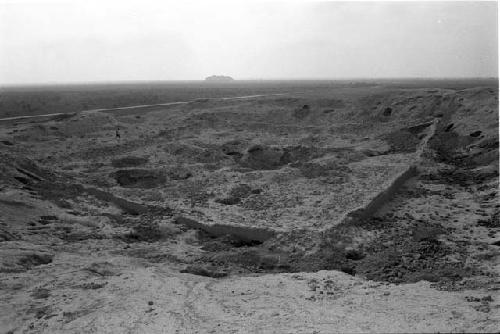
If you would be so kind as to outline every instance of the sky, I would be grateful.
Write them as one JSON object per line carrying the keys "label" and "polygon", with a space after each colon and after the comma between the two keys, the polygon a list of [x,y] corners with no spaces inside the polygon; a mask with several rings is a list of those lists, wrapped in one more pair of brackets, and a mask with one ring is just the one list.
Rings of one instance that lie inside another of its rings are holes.
{"label": "sky", "polygon": [[440,77],[498,77],[498,15],[497,2],[421,2],[380,2],[250,1],[228,1],[76,0],[0,0],[0,84],[87,82],[133,80],[199,80],[213,74],[229,75],[236,79],[312,79]]}

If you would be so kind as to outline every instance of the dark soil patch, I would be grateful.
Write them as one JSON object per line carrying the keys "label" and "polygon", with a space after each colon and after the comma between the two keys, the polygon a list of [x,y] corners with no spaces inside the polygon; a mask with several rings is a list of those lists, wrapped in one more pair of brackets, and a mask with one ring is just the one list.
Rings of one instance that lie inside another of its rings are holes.
{"label": "dark soil patch", "polygon": [[322,177],[332,177],[337,178],[340,180],[347,180],[348,176],[351,171],[350,168],[345,165],[338,165],[334,163],[322,164],[307,162],[305,163],[292,164],[293,167],[297,166],[301,172],[303,176],[310,179]]}
{"label": "dark soil patch", "polygon": [[477,223],[480,227],[481,226],[488,228],[500,228],[500,211],[497,210],[489,219],[480,220],[479,219]]}
{"label": "dark soil patch", "polygon": [[32,253],[34,254],[29,254],[24,256],[19,260],[19,264],[21,265],[28,270],[35,266],[37,266],[51,263],[53,259],[53,255],[52,254],[40,253]]}
{"label": "dark soil patch", "polygon": [[36,184],[34,188],[40,195],[43,198],[51,201],[63,208],[71,208],[71,205],[64,199],[75,199],[83,195],[88,195],[107,203],[112,203],[128,214],[135,215],[143,214],[147,213],[151,214],[156,213],[168,214],[169,209],[143,205],[138,203],[132,202],[115,196],[111,193],[94,188],[84,187],[81,185],[68,182],[59,182],[55,180],[51,182],[43,181]]}
{"label": "dark soil patch", "polygon": [[186,180],[191,177],[192,177],[192,173],[188,169],[178,166],[180,167],[172,168],[170,169],[168,173],[169,178],[172,180]]}
{"label": "dark soil patch", "polygon": [[15,179],[21,183],[25,185],[31,185],[32,183],[33,182],[29,179],[25,177],[21,176],[14,176],[14,180]]}
{"label": "dark soil patch", "polygon": [[[317,233],[304,231],[280,236],[262,243],[240,243],[232,236],[218,237],[199,237],[202,248],[206,253],[195,262],[209,264],[214,267],[223,268],[225,272],[249,273],[282,272],[313,272],[321,270],[339,270],[352,275],[360,275],[372,280],[396,283],[406,283],[424,280],[433,282],[450,281],[457,281],[474,274],[474,268],[466,266],[465,261],[448,260],[448,255],[465,260],[466,245],[446,245],[439,240],[440,236],[449,232],[438,224],[409,220],[402,225],[397,217],[390,215],[374,217],[359,224],[340,226],[326,233]],[[370,230],[378,230],[377,234],[362,245],[354,246],[354,240]],[[312,253],[310,249],[318,249]]]}
{"label": "dark soil patch", "polygon": [[210,263],[214,266],[218,267],[231,268],[238,271],[244,271],[252,273],[277,272],[289,272],[290,268],[288,262],[288,256],[284,253],[272,252],[264,248],[254,247],[244,247],[225,251],[209,253],[202,257],[201,261]]}
{"label": "dark soil patch", "polygon": [[9,241],[18,240],[22,238],[18,235],[18,234],[8,230],[6,227],[0,227],[0,242],[5,241]]}
{"label": "dark soil patch", "polygon": [[77,286],[78,288],[86,290],[93,290],[102,288],[107,285],[107,282],[100,282],[102,283],[96,282],[91,282],[87,283],[84,283]]}
{"label": "dark soil patch", "polygon": [[295,163],[306,162],[312,159],[318,158],[326,154],[328,150],[324,149],[301,146],[279,147],[276,146],[252,145],[245,153],[239,162],[242,166],[257,170],[269,170],[278,169],[281,167],[290,163]]}
{"label": "dark soil patch", "polygon": [[32,206],[24,202],[19,201],[11,200],[0,199],[0,203],[3,204],[16,207],[32,207]]}
{"label": "dark soil patch", "polygon": [[411,133],[416,135],[422,133],[422,131],[432,125],[432,122],[425,122],[427,123],[423,123],[412,126],[405,128],[405,130],[410,132]]}
{"label": "dark soil patch", "polygon": [[279,147],[271,147],[260,145],[254,145],[249,148],[240,161],[240,163],[242,166],[257,170],[270,170],[279,168],[287,163],[283,158],[284,154],[284,150]]}
{"label": "dark soil patch", "polygon": [[86,270],[94,274],[95,274],[106,277],[107,276],[114,276],[119,274],[120,273],[116,267],[112,264],[108,262],[96,262],[89,265],[86,269]]}
{"label": "dark soil patch", "polygon": [[234,161],[239,161],[243,155],[244,152],[246,148],[247,143],[239,140],[233,140],[225,143],[221,146],[221,148],[222,152],[226,155],[231,156],[236,160]]}
{"label": "dark soil patch", "polygon": [[160,240],[163,236],[158,223],[153,222],[149,221],[142,221],[133,227],[133,231],[125,235],[125,240],[131,242],[141,242],[139,241],[154,242]]}
{"label": "dark soil patch", "polygon": [[389,144],[391,148],[389,152],[393,154],[396,153],[408,153],[415,152],[420,141],[417,135],[408,130],[400,130],[382,136],[381,139],[385,140]]}
{"label": "dark soil patch", "polygon": [[31,293],[31,297],[32,297],[35,299],[47,299],[49,296],[50,298],[50,290],[49,290],[45,288],[37,288]]}
{"label": "dark soil patch", "polygon": [[451,130],[446,131],[446,128],[443,132],[443,129],[439,129],[436,134],[429,141],[429,145],[436,153],[438,161],[443,162],[454,165],[460,165],[460,159],[463,155],[465,147],[473,142],[474,138],[467,136],[461,136],[457,133]]}
{"label": "dark soil patch", "polygon": [[166,176],[159,171],[154,170],[138,169],[128,169],[124,170],[119,170],[111,174],[111,175],[121,187],[126,187],[149,188],[159,187],[166,182]]}
{"label": "dark soil patch", "polygon": [[311,114],[311,108],[309,105],[305,104],[300,108],[294,110],[292,114],[295,119],[301,120],[305,118]]}
{"label": "dark soil patch", "polygon": [[207,233],[203,231],[199,231],[198,236],[202,246],[203,251],[212,252],[227,251],[235,248],[252,247],[263,245],[261,241],[251,240],[244,240],[235,236],[231,235],[227,235],[216,237]]}
{"label": "dark soil patch", "polygon": [[215,201],[221,204],[228,205],[234,205],[239,204],[241,200],[240,198],[228,197],[226,198],[216,199]]}
{"label": "dark soil patch", "polygon": [[216,202],[227,205],[234,205],[239,204],[242,200],[246,198],[253,193],[252,189],[249,185],[245,184],[240,184],[233,187],[226,198],[218,199],[217,198]]}
{"label": "dark soil patch", "polygon": [[494,178],[498,177],[498,171],[494,170],[488,171],[489,172],[478,171],[462,168],[456,168],[454,169],[441,170],[436,174],[431,174],[426,177],[432,180],[442,180],[449,184],[456,184],[464,187],[481,184]]}
{"label": "dark soil patch", "polygon": [[38,221],[40,224],[45,225],[50,224],[58,220],[59,219],[55,216],[49,215],[40,216],[40,217]]}
{"label": "dark soil patch", "polygon": [[387,281],[397,283],[415,282],[422,279],[433,281],[438,281],[442,279],[446,279],[459,280],[468,275],[468,271],[464,269],[463,263],[452,263],[442,260],[445,256],[451,253],[451,251],[438,243],[425,241],[419,242],[412,242],[405,240],[405,246],[396,245],[375,252],[367,256],[357,267],[358,272],[370,280]]}

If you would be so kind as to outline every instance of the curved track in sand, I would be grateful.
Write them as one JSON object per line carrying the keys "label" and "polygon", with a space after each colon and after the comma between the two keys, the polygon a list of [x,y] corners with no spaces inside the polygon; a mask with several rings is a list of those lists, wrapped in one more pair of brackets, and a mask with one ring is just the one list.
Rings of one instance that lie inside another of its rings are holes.
{"label": "curved track in sand", "polygon": [[[69,115],[79,113],[103,112],[104,111],[115,111],[146,108],[152,107],[167,106],[180,105],[195,102],[200,99],[196,99],[188,101],[180,101],[164,103],[154,104],[137,105],[120,107],[110,108],[104,108],[84,110],[78,112],[70,113],[54,113],[35,115],[13,116],[15,117],[0,118],[0,121],[7,121],[27,119],[33,118],[44,117],[50,117],[54,116]],[[249,99],[261,97],[276,96],[280,96],[290,94],[293,92],[289,92],[287,93],[265,94],[250,95],[231,97],[209,98],[206,100],[221,100],[223,101],[232,100]]]}

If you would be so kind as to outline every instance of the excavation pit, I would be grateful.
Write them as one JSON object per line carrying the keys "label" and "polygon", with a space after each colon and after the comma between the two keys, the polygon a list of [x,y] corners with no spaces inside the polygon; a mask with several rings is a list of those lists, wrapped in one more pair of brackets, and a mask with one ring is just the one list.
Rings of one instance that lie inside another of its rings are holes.
{"label": "excavation pit", "polygon": [[[217,235],[233,234],[243,239],[264,241],[276,234],[288,232],[299,229],[318,231],[325,230],[353,219],[364,219],[372,214],[391,197],[404,182],[415,174],[415,169],[412,164],[414,155],[389,155],[369,158],[348,164],[343,167],[346,172],[339,176],[339,168],[331,171],[333,175],[312,169],[316,174],[304,176],[304,166],[296,168],[290,166],[277,170],[252,172],[252,181],[239,188],[246,190],[243,196],[239,196],[235,201],[234,189],[239,189],[238,185],[224,184],[215,182],[203,189],[208,193],[222,194],[219,198],[209,199],[206,205],[199,206],[193,211],[189,205],[183,208],[184,213],[178,218],[178,222],[194,228],[198,228]],[[276,182],[269,182],[269,180],[279,180]]]}

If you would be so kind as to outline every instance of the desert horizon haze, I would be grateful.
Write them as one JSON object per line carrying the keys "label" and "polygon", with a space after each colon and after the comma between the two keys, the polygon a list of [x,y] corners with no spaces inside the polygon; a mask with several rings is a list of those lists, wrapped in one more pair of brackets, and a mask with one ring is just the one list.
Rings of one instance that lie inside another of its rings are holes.
{"label": "desert horizon haze", "polygon": [[308,79],[432,77],[444,78],[498,77],[498,51],[497,2],[223,2],[97,1],[15,1],[0,0],[0,84],[82,82],[136,80],[199,80],[213,74],[229,75],[237,79]]}

